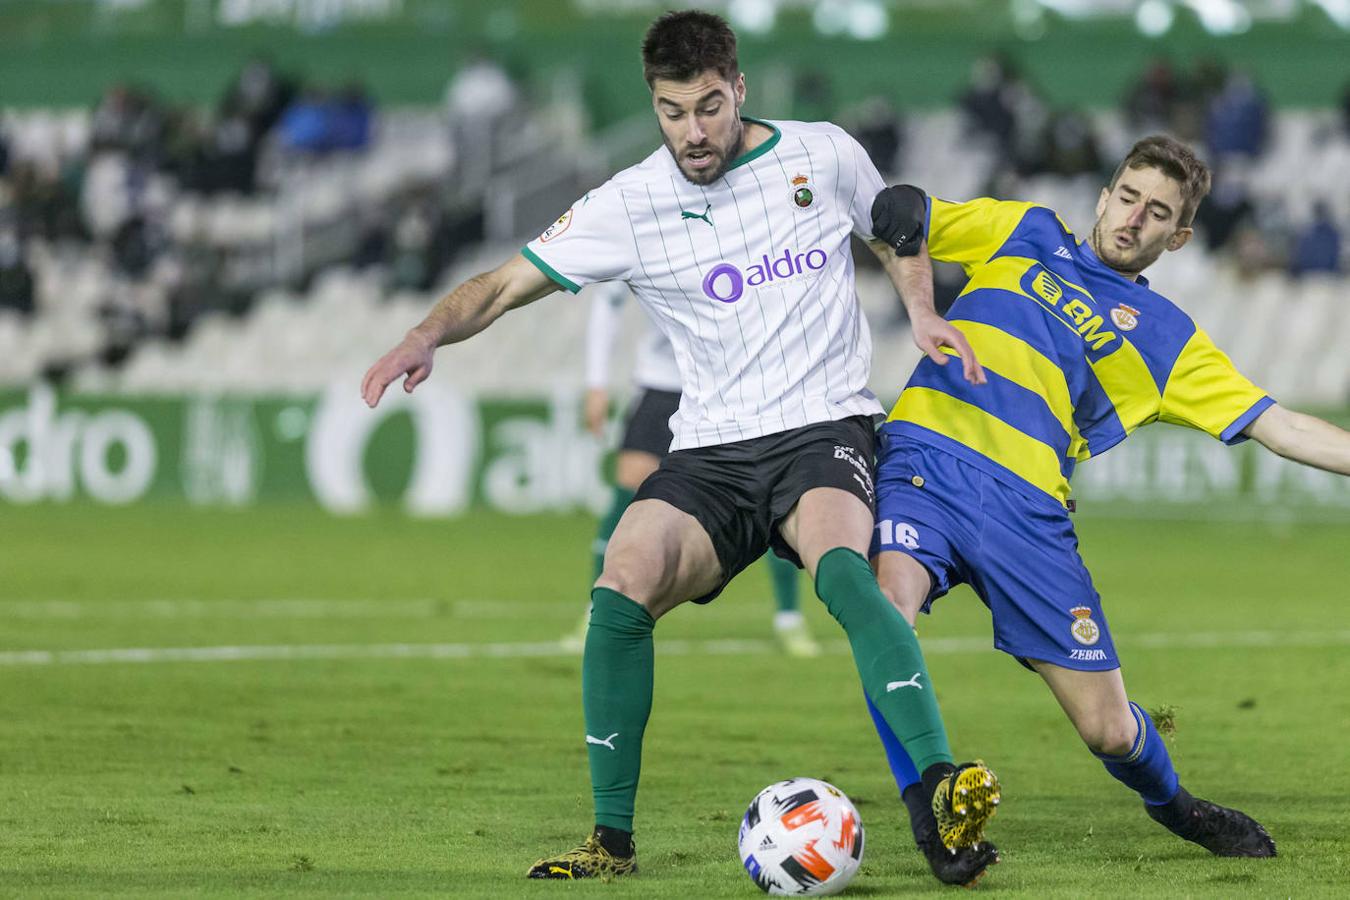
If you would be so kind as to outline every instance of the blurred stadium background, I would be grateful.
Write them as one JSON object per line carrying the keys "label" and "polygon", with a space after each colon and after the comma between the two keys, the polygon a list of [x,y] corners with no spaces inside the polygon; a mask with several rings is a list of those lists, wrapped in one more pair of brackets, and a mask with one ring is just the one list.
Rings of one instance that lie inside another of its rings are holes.
{"label": "blurred stadium background", "polygon": [[[522,868],[539,843],[575,839],[587,802],[578,742],[577,664],[534,660],[575,621],[585,594],[594,517],[607,504],[607,447],[580,424],[586,301],[555,295],[440,356],[430,383],[371,412],[357,398],[359,374],[454,284],[515,252],[589,187],[650,152],[658,138],[637,58],[642,30],[669,2],[617,0],[0,0],[0,589],[0,669],[13,728],[0,748],[11,850],[24,859],[0,884],[21,894],[92,887],[97,892],[292,890],[255,872],[309,872],[365,862],[364,850],[321,836],[357,828],[334,793],[316,820],[272,810],[268,787],[238,788],[257,758],[293,739],[296,761],[316,746],[387,833],[410,828],[439,848],[445,799],[419,810],[351,742],[386,740],[387,765],[483,785],[505,733],[540,772],[561,764],[576,804],[523,827],[507,869]],[[955,200],[982,195],[1045,201],[1085,235],[1102,181],[1134,138],[1164,128],[1199,146],[1217,175],[1191,247],[1158,263],[1152,284],[1193,314],[1247,375],[1282,402],[1350,424],[1350,1],[1336,0],[731,0],[698,4],[725,13],[739,32],[753,116],[836,120],[860,140],[885,174]],[[1350,627],[1343,603],[1350,482],[1170,427],[1156,427],[1080,469],[1075,481],[1088,558],[1109,591],[1149,595],[1153,613],[1121,611],[1116,630],[1148,632],[1132,658],[1157,654],[1164,686],[1201,684],[1203,677],[1159,662],[1175,641],[1222,648],[1192,662],[1243,687],[1251,647],[1302,646],[1288,678],[1334,677]],[[918,355],[889,284],[863,253],[857,286],[874,331],[874,390],[891,403]],[[747,638],[725,649],[763,652],[767,600],[732,601],[663,627],[678,639]],[[702,817],[692,846],[730,847],[740,799],[790,772],[780,759],[712,789],[653,783],[733,810]],[[437,669],[396,697],[408,673],[383,657],[523,657],[477,677],[452,728]],[[782,675],[767,658],[751,670],[678,659],[716,646],[686,642],[670,662],[689,710],[700,704],[699,678],[739,684]],[[240,826],[210,846],[236,882],[167,858],[119,859],[116,846],[192,853],[217,822]],[[323,893],[435,890],[440,881],[380,882],[380,866],[425,861],[383,844],[365,882],[318,881]],[[938,654],[988,646],[988,627],[976,609],[936,627]],[[860,707],[837,729],[858,747],[852,778],[887,791]],[[504,724],[503,711],[522,708],[501,673],[548,684],[537,718]],[[101,674],[48,676],[58,664],[154,661],[174,669],[166,681],[100,665]],[[195,675],[175,664],[199,660],[300,660],[292,667]],[[1347,721],[1345,698],[1309,710],[1303,692],[1274,723]],[[80,751],[32,756],[70,725],[63,711],[86,728]],[[1225,573],[1218,589],[1173,594],[1171,584],[1197,569]],[[1066,757],[1096,778],[1040,696],[1035,698]],[[617,404],[627,398],[631,346],[621,345],[611,372]],[[798,679],[791,688],[831,723],[830,693]],[[482,896],[497,896],[498,859],[473,857]],[[181,829],[183,796],[214,793],[216,805]],[[957,733],[977,729],[958,690],[947,705]],[[339,735],[322,703],[364,710]],[[110,856],[81,869],[69,835]],[[960,291],[960,271],[938,267],[940,299]],[[1240,768],[1271,749],[1236,743],[1213,752],[1246,754]],[[138,836],[111,843],[81,815]],[[500,824],[500,807],[468,799],[483,822]],[[842,658],[830,662],[840,690],[854,690]],[[500,796],[530,797],[499,771]],[[367,660],[306,669],[307,657]],[[736,594],[767,593],[753,572]],[[409,760],[423,741],[438,761]],[[306,726],[268,738],[289,717]],[[1268,616],[1275,593],[1287,618]]]}
{"label": "blurred stadium background", "polygon": [[[0,502],[136,503],[162,500],[233,507],[303,499],[342,514],[387,501],[424,515],[459,515],[480,505],[516,514],[598,508],[603,501],[602,448],[576,423],[586,303],[556,298],[445,357],[430,390],[386,415],[359,412],[350,380],[455,283],[512,253],[590,186],[649,152],[655,138],[635,48],[658,3],[597,0],[438,3],[419,0],[6,0],[0,17]],[[1161,127],[1196,142],[1216,168],[1215,191],[1201,210],[1198,244],[1161,262],[1154,283],[1183,304],[1256,382],[1286,403],[1331,413],[1350,404],[1350,313],[1343,271],[1350,202],[1350,10],[1344,0],[1041,0],[942,2],[739,0],[718,5],[739,27],[755,115],[838,120],[863,141],[884,173],[954,199],[986,194],[1046,201],[1084,234],[1102,177],[1134,138]],[[1201,501],[1240,499],[1250,512],[1350,516],[1350,486],[1157,428],[1080,473],[1081,500],[1138,501],[1184,513]],[[874,389],[890,399],[916,359],[899,308],[878,269],[865,268],[858,287],[877,334]],[[940,271],[940,293],[959,291],[960,272]],[[626,392],[627,358],[612,367],[616,395]]]}

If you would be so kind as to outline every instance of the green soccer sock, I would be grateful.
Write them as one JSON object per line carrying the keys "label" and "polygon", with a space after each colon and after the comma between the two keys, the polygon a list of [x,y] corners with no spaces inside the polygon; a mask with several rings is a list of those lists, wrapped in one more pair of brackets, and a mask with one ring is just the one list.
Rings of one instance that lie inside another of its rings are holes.
{"label": "green soccer sock", "polygon": [[774,596],[778,612],[790,612],[799,610],[799,571],[796,566],[770,551],[765,555],[772,582]]}
{"label": "green soccer sock", "polygon": [[607,546],[623,514],[634,498],[636,492],[617,485],[613,489],[610,507],[601,522],[593,546],[593,580],[598,579],[603,569],[604,559]]}
{"label": "green soccer sock", "polygon": [[935,763],[952,762],[949,744],[923,656],[913,630],[881,592],[870,566],[860,554],[842,546],[828,551],[819,562],[816,575],[816,593],[846,632],[865,692],[905,748],[920,773]]}
{"label": "green soccer sock", "polygon": [[651,710],[654,678],[653,619],[645,608],[624,595],[603,587],[592,590],[592,613],[585,646],[582,687],[587,746],[595,806],[595,824],[631,832],[640,769],[642,736]]}

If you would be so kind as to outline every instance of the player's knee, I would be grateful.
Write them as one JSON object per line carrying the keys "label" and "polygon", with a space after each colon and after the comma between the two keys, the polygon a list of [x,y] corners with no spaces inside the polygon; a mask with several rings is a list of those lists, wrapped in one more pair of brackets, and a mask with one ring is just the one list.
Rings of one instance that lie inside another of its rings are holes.
{"label": "player's knee", "polygon": [[1114,716],[1104,716],[1078,726],[1080,735],[1093,754],[1109,756],[1123,756],[1130,753],[1137,737],[1138,725],[1126,709],[1126,717]]}
{"label": "player's knee", "polygon": [[658,567],[645,564],[643,560],[633,558],[628,554],[611,552],[607,554],[601,574],[595,583],[595,587],[615,591],[652,611],[663,595],[664,587],[659,578],[654,578],[651,571]]}
{"label": "player's knee", "polygon": [[917,609],[909,600],[908,592],[894,585],[879,582],[879,587],[882,594],[893,607],[899,611],[909,624],[913,625],[916,617]]}

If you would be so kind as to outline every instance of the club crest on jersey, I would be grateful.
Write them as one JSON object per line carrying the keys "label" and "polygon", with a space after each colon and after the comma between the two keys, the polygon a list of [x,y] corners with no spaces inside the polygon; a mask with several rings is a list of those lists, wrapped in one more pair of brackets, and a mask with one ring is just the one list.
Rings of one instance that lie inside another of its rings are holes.
{"label": "club crest on jersey", "polygon": [[1122,331],[1131,331],[1137,327],[1140,310],[1122,303],[1110,312],[1110,316],[1114,324]]}
{"label": "club crest on jersey", "polygon": [[1075,641],[1083,645],[1089,646],[1095,644],[1100,638],[1100,629],[1091,617],[1092,610],[1085,606],[1079,606],[1068,610],[1075,619],[1070,626],[1070,632]]}
{"label": "club crest on jersey", "polygon": [[798,173],[791,181],[793,189],[792,202],[799,209],[807,209],[814,203],[814,195],[807,177]]}

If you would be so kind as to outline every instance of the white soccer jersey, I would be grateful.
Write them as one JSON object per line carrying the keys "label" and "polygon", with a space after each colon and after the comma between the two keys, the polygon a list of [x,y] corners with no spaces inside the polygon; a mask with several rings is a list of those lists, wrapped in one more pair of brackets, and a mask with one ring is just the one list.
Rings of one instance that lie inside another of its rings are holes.
{"label": "white soccer jersey", "polygon": [[574,292],[594,281],[625,281],[673,346],[682,377],[680,411],[672,418],[673,450],[734,442],[854,415],[881,415],[881,406],[866,387],[871,353],[870,335],[855,293],[850,233],[870,237],[870,205],[885,183],[860,146],[839,127],[828,123],[760,122],[773,130],[772,136],[734,162],[724,176],[706,187],[688,183],[665,146],[583,197],[521,252],[562,287]]}
{"label": "white soccer jersey", "polygon": [[[609,368],[614,342],[622,328],[621,306],[630,295],[628,287],[619,281],[598,285],[593,288],[586,342],[586,387],[591,388],[606,388],[609,383]],[[672,345],[667,337],[647,319],[636,347],[631,381],[639,388],[679,393],[682,381]]]}

